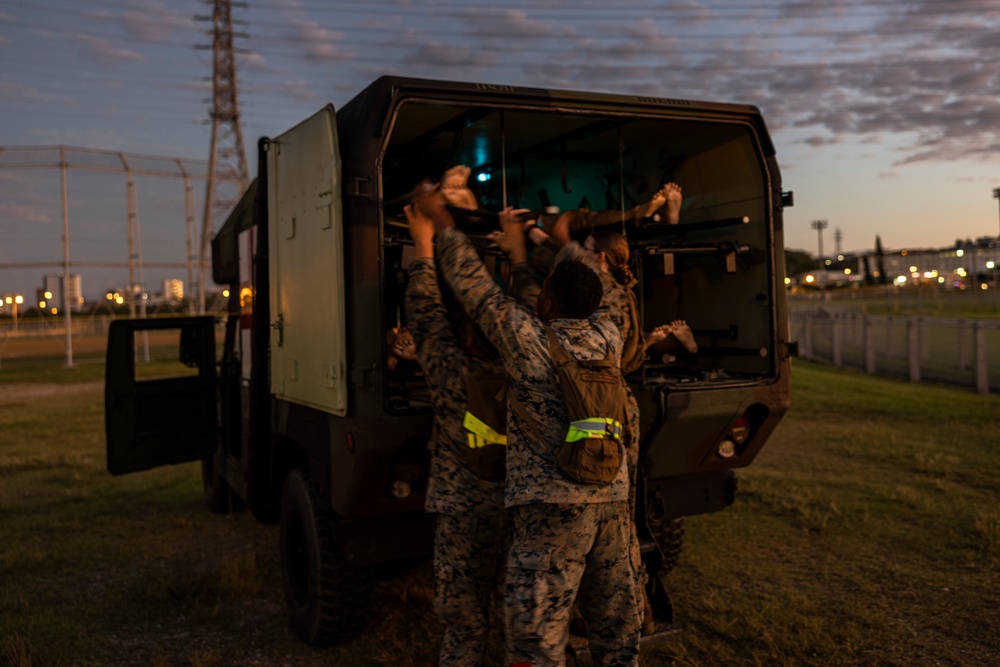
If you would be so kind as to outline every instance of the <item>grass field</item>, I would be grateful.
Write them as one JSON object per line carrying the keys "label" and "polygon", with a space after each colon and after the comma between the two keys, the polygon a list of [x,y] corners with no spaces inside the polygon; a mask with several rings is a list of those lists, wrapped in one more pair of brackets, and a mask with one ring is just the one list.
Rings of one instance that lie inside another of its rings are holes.
{"label": "grass field", "polygon": [[[681,632],[661,646],[644,650],[643,665],[739,665],[990,666],[1000,664],[1000,397],[895,382],[796,361],[793,374],[792,409],[753,466],[741,472],[737,503],[724,513],[688,518],[686,549],[668,582]],[[4,367],[0,374],[0,665],[54,667],[66,665],[134,665],[208,667],[255,665],[434,665],[440,629],[433,619],[429,565],[425,563],[381,578],[371,622],[361,640],[321,650],[300,645],[286,629],[277,556],[277,530],[246,515],[218,516],[203,510],[198,465],[182,465],[113,479],[104,469],[102,366],[92,364],[75,369]]]}

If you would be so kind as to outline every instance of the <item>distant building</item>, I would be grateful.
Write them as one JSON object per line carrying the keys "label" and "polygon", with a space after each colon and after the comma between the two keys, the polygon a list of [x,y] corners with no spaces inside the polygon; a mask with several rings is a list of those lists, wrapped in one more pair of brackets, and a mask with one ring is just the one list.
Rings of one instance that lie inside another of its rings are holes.
{"label": "distant building", "polygon": [[67,287],[67,293],[65,298],[63,292],[63,275],[47,275],[42,277],[42,287],[36,290],[36,297],[39,308],[50,311],[53,307],[61,311],[67,303],[73,312],[78,312],[83,309],[84,301],[82,286],[82,277],[78,274],[70,274]]}
{"label": "distant building", "polygon": [[163,281],[162,296],[163,302],[169,304],[177,304],[184,300],[184,282],[178,279],[167,279]]}
{"label": "distant building", "polygon": [[962,288],[996,281],[996,273],[1000,267],[1000,238],[982,237],[973,242],[958,242],[951,248],[902,250],[884,253],[883,260],[887,281],[902,286],[909,284],[937,284],[945,286]]}

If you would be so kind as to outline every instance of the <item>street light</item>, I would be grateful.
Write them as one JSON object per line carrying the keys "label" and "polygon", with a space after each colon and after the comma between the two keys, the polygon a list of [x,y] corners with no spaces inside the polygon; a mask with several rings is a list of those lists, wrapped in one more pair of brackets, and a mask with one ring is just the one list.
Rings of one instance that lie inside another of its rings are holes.
{"label": "street light", "polygon": [[828,225],[828,220],[815,220],[811,222],[811,228],[818,231],[818,256],[820,267],[821,269],[823,265],[823,231]]}
{"label": "street light", "polygon": [[12,296],[7,296],[5,300],[7,304],[12,306],[13,327],[13,331],[17,333],[18,327],[18,305],[23,303],[23,295],[14,295]]}
{"label": "street light", "polygon": [[994,188],[993,191],[993,198],[998,199],[998,203],[1000,203],[1000,188]]}

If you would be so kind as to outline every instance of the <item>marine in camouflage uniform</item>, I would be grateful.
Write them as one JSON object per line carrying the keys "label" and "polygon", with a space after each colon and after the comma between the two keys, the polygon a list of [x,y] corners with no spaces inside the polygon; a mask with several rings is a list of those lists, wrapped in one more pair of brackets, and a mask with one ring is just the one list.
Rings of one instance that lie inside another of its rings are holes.
{"label": "marine in camouflage uniform", "polygon": [[439,659],[442,666],[482,666],[489,634],[491,598],[499,599],[506,551],[506,511],[503,505],[504,484],[485,481],[474,474],[462,459],[461,448],[467,447],[463,420],[467,406],[465,382],[467,364],[479,362],[465,354],[447,316],[432,258],[417,258],[411,263],[405,303],[409,328],[414,338],[418,360],[424,371],[434,404],[435,416],[429,447],[431,451],[430,469],[425,510],[437,513],[434,549],[435,588],[434,606],[437,617],[446,627]]}
{"label": "marine in camouflage uniform", "polygon": [[[516,264],[513,270],[514,295],[521,304],[531,308],[537,296],[537,273],[541,270],[545,272],[552,266],[566,260],[580,261],[591,267],[598,275],[602,283],[603,295],[597,314],[606,316],[615,324],[621,333],[622,340],[627,340],[632,334],[633,328],[640,326],[626,290],[631,289],[635,282],[625,287],[608,273],[599,268],[591,255],[577,241],[571,241],[559,248],[551,238],[546,238],[540,245],[533,264]],[[626,452],[628,464],[629,486],[628,515],[632,520],[630,527],[629,548],[631,561],[634,565],[637,584],[643,588],[648,580],[648,575],[641,557],[641,548],[634,519],[635,515],[637,469],[639,456],[640,427],[638,403],[631,389],[626,385],[626,411],[627,425]],[[645,354],[640,328],[640,337],[637,354]]]}
{"label": "marine in camouflage uniform", "polygon": [[[508,375],[508,436],[506,506],[513,509],[513,538],[507,565],[505,592],[506,636],[509,664],[539,666],[564,665],[569,618],[573,603],[579,592],[582,613],[589,626],[590,650],[596,665],[629,666],[638,664],[639,619],[633,570],[629,554],[628,473],[625,457],[615,480],[604,486],[583,485],[570,480],[558,466],[554,453],[565,440],[568,421],[542,321],[501,291],[462,232],[435,221],[439,227],[435,245],[443,275],[474,320],[500,352]],[[594,320],[554,319],[547,322],[566,349],[578,359],[605,358],[609,349],[618,360],[623,342],[616,326],[606,318]]]}

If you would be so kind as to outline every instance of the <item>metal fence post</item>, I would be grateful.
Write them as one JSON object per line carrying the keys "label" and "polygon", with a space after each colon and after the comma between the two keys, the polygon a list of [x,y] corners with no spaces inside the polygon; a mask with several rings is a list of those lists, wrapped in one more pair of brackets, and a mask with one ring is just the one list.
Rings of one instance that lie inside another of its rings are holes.
{"label": "metal fence post", "polygon": [[983,323],[978,321],[973,324],[976,366],[976,388],[978,392],[985,394],[990,392],[987,370],[987,361],[985,327]]}
{"label": "metal fence post", "polygon": [[811,314],[807,313],[803,322],[804,326],[804,336],[803,336],[805,352],[805,357],[813,358],[812,335],[812,319]]}
{"label": "metal fence post", "polygon": [[919,336],[920,356],[921,361],[929,359],[929,352],[928,335],[926,330],[928,322],[922,317],[917,318]]}
{"label": "metal fence post", "polygon": [[832,361],[834,365],[839,367],[843,365],[842,360],[842,337],[843,333],[842,318],[839,313],[834,313],[831,320],[831,330],[832,339],[831,343],[832,351]]}
{"label": "metal fence post", "polygon": [[957,323],[958,353],[958,369],[965,370],[969,368],[969,356],[967,336],[966,323],[964,319],[959,319]]}
{"label": "metal fence post", "polygon": [[865,367],[866,374],[876,374],[876,357],[874,341],[874,328],[871,321],[871,318],[866,316],[863,321],[864,341]]}
{"label": "metal fence post", "polygon": [[894,319],[891,315],[886,317],[885,353],[887,358],[891,358],[893,353],[893,339],[892,332]]}
{"label": "metal fence post", "polygon": [[909,362],[909,377],[911,382],[920,383],[920,349],[919,342],[920,334],[918,321],[911,319],[907,319],[907,326],[908,354]]}

